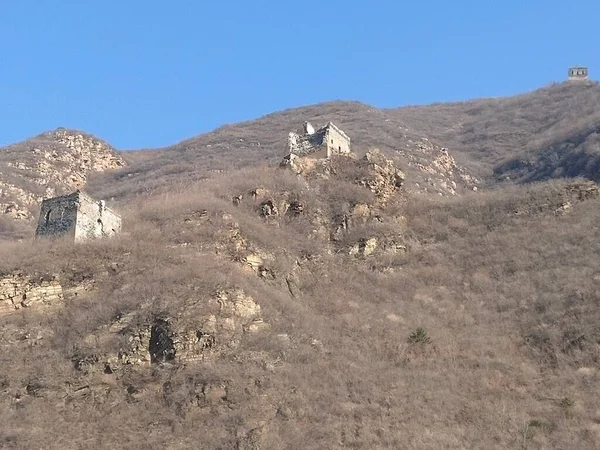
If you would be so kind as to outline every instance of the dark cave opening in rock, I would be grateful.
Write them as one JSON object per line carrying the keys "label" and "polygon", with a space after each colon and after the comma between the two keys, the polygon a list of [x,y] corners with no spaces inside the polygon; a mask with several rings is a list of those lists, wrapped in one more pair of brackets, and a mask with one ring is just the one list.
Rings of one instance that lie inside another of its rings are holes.
{"label": "dark cave opening in rock", "polygon": [[169,322],[162,319],[157,319],[151,329],[151,333],[149,347],[149,351],[152,363],[162,363],[173,360],[175,357],[175,349]]}

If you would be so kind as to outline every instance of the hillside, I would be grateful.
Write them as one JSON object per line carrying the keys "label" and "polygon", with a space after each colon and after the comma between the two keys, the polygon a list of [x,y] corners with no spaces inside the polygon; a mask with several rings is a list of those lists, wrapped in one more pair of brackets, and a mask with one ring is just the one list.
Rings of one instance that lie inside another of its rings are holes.
{"label": "hillside", "polygon": [[[548,155],[566,149],[584,159],[595,160],[596,142],[595,134],[600,124],[600,83],[590,82],[568,82],[552,85],[526,94],[504,98],[482,99],[465,102],[400,108],[386,111],[391,120],[402,123],[417,133],[427,132],[430,137],[445,143],[462,164],[470,162],[470,168],[482,176],[490,177],[494,169],[500,173],[520,159],[531,161],[529,179],[552,178],[544,174],[552,173],[547,163]],[[589,176],[592,172],[583,170],[566,171],[564,176]],[[560,157],[566,167],[569,162]],[[554,176],[562,176],[559,171]]]}
{"label": "hillside", "polygon": [[[206,176],[207,172],[227,170],[253,165],[276,164],[284,152],[288,132],[296,129],[306,120],[318,125],[333,121],[350,135],[355,149],[362,154],[372,148],[379,148],[407,171],[409,182],[422,186],[431,185],[426,169],[422,171],[418,164],[430,166],[441,148],[446,148],[464,172],[491,185],[510,176],[525,180],[545,179],[563,176],[582,176],[594,179],[593,161],[596,157],[595,133],[600,123],[600,84],[593,82],[570,82],[552,85],[526,94],[504,98],[475,100],[466,102],[386,109],[382,109],[356,102],[338,101],[280,111],[255,120],[220,127],[212,132],[200,135],[163,149],[147,150],[137,153],[128,171],[120,173],[108,194],[119,196],[131,190],[189,179],[196,180]],[[573,161],[568,157],[576,154],[577,169],[566,169]],[[520,168],[520,174],[509,173],[515,166]],[[94,187],[103,185],[100,180]]]}
{"label": "hillside", "polygon": [[[355,150],[360,155],[373,148],[379,148],[407,172],[407,183],[419,190],[445,194],[471,188],[478,180],[490,185],[508,179],[526,181],[549,179],[563,176],[596,179],[595,165],[597,148],[596,132],[600,123],[600,85],[594,81],[557,84],[514,97],[412,107],[385,110],[356,102],[332,102],[276,112],[255,120],[224,126],[211,132],[194,137],[167,148],[120,153],[129,167],[112,173],[90,171],[86,177],[89,189],[104,197],[117,199],[185,182],[203,179],[211,173],[251,166],[277,164],[285,153],[287,134],[297,129],[306,119],[319,126],[332,120],[350,135]],[[0,150],[0,158],[13,165],[14,156],[30,144],[26,142]],[[450,170],[474,177],[473,182],[461,183],[458,176],[458,189],[453,187],[457,174],[438,173],[437,166],[450,164]],[[39,189],[30,183],[25,189],[26,193],[36,191],[34,198],[40,198]],[[444,161],[443,147],[456,161]],[[11,175],[15,168],[5,168],[2,173]],[[37,137],[33,139],[40,148],[45,148]],[[57,173],[65,170],[58,166],[51,169]],[[50,150],[56,142],[46,140]],[[24,182],[22,175],[17,187]]]}
{"label": "hillside", "polygon": [[444,150],[443,143],[430,141],[426,133],[415,133],[387,119],[385,113],[373,107],[356,102],[331,102],[312,106],[291,109],[267,115],[258,119],[237,124],[227,125],[164,149],[145,150],[131,158],[129,151],[123,155],[130,163],[128,169],[114,174],[113,178],[95,177],[91,179],[91,189],[100,191],[106,197],[121,197],[135,191],[151,189],[159,189],[163,186],[188,180],[192,181],[204,178],[211,173],[261,165],[277,165],[286,154],[288,133],[301,127],[305,120],[319,126],[331,121],[348,133],[352,141],[352,148],[360,157],[372,148],[378,148],[395,161],[407,174],[407,183],[416,190],[437,194],[449,195],[469,189],[477,184],[477,180],[471,177],[468,169],[455,163],[453,157]]}
{"label": "hillside", "polygon": [[91,174],[105,172],[123,167],[127,164],[117,151],[104,141],[90,135],[73,130],[60,129],[44,133],[22,142],[0,149],[0,236],[23,237],[29,235],[32,231],[42,199],[64,194],[85,186]]}
{"label": "hillside", "polygon": [[[359,103],[345,102],[333,102],[312,107],[298,108],[272,114],[256,120],[223,127],[164,149],[118,152],[103,140],[75,130],[58,130],[42,134],[20,143],[0,149],[0,181],[4,187],[1,194],[0,222],[0,235],[10,238],[21,238],[32,234],[40,201],[44,198],[62,194],[84,186],[92,195],[118,202],[126,202],[144,193],[167,190],[208,177],[212,174],[246,167],[278,164],[286,154],[288,133],[300,127],[307,119],[318,125],[332,121],[347,130],[352,140],[353,151],[360,157],[370,149],[379,148],[407,173],[406,183],[409,190],[426,194],[456,195],[471,189],[480,182],[466,168],[458,165],[451,154],[439,144],[430,141],[426,136],[411,133],[390,123],[380,111]],[[24,222],[15,227],[14,220]]]}
{"label": "hillside", "polygon": [[394,169],[376,152],[361,160],[342,158],[298,176],[289,170],[263,167],[213,175],[212,179],[159,194],[145,195],[121,208],[128,230],[117,238],[76,245],[63,241],[0,245],[0,285],[6,306],[1,312],[0,443],[5,448],[221,448],[225,449],[298,448],[594,448],[600,434],[596,386],[598,375],[598,240],[591,231],[598,220],[599,189],[593,184],[548,183],[448,198],[410,194],[394,182]]}
{"label": "hillside", "polygon": [[[335,102],[283,111],[244,123],[226,126],[164,149],[118,152],[105,141],[78,131],[59,129],[0,150],[0,178],[4,207],[0,230],[0,447],[11,449],[149,448],[186,449],[375,449],[380,448],[595,449],[600,438],[600,398],[595,394],[600,375],[600,248],[597,225],[600,218],[600,187],[595,183],[599,88],[596,83],[559,84],[513,98],[384,110],[353,102]],[[65,239],[32,240],[38,199],[82,187],[122,215],[123,231],[115,237],[75,244]],[[281,166],[287,135],[307,120],[319,126],[332,120],[351,136],[355,155],[327,160],[300,159]]]}

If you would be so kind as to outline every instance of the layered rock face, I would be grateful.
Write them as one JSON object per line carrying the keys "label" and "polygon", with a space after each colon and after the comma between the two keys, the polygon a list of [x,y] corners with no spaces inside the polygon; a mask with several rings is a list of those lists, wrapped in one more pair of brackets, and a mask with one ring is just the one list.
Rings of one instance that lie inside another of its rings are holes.
{"label": "layered rock face", "polygon": [[53,276],[47,276],[37,277],[21,274],[11,274],[0,278],[0,315],[6,314],[25,307],[30,307],[39,304],[49,305],[59,302],[63,299],[63,289],[57,277]]}
{"label": "layered rock face", "polygon": [[84,186],[90,173],[117,169],[126,165],[125,160],[105,141],[80,132],[63,129],[56,129],[23,142],[0,149],[0,214],[15,220],[25,221],[34,219],[35,211],[42,199],[66,193]]}

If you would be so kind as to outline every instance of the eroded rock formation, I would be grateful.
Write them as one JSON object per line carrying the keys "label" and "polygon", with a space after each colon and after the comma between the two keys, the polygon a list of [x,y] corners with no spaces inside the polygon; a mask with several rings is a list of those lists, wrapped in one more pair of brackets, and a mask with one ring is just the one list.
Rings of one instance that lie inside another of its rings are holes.
{"label": "eroded rock formation", "polygon": [[55,304],[63,300],[63,289],[56,275],[34,276],[18,273],[4,276],[0,278],[0,315],[9,313],[22,308],[29,307],[40,304],[50,305]]}
{"label": "eroded rock formation", "polygon": [[114,148],[104,141],[81,132],[63,129],[58,129],[40,135],[21,143],[3,148],[0,163],[0,213],[16,220],[34,220],[33,212],[42,199],[56,196],[83,187],[91,173],[119,169],[127,164]]}

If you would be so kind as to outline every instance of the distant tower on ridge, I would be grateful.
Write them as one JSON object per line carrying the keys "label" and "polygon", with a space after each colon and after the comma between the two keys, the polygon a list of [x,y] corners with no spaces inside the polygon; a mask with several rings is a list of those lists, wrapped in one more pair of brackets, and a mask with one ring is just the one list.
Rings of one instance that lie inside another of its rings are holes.
{"label": "distant tower on ridge", "polygon": [[586,67],[580,66],[577,66],[569,68],[568,76],[568,80],[571,81],[588,80],[588,68]]}

